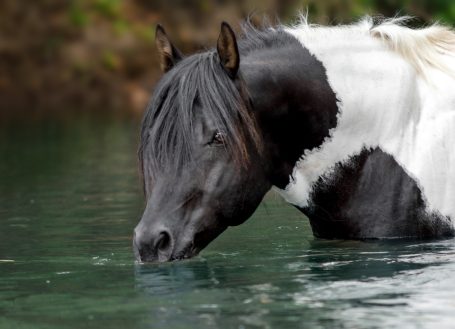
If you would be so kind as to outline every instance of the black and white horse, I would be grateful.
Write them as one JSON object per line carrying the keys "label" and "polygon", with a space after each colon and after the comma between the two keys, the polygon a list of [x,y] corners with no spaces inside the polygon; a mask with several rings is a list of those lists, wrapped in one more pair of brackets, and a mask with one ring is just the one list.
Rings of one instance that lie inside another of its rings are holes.
{"label": "black and white horse", "polygon": [[139,154],[147,203],[142,219],[135,230],[134,247],[136,258],[143,261],[165,261],[192,257],[228,227],[241,224],[251,216],[267,192],[273,187],[288,201],[308,216],[315,236],[328,239],[409,238],[434,238],[454,235],[455,201],[455,33],[439,24],[418,31],[403,26],[403,19],[385,20],[378,24],[367,18],[354,25],[332,27],[312,26],[304,20],[295,27],[268,28],[261,31],[246,26],[243,38],[238,40],[230,26],[223,22],[216,49],[184,57],[170,41],[162,27],[157,28],[156,39],[164,75],[156,88],[143,121]]}

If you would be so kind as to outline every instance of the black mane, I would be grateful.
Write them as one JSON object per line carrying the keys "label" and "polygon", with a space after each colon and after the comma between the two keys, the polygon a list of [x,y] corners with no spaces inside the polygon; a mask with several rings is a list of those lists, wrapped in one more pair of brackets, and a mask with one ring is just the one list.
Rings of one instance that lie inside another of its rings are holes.
{"label": "black mane", "polygon": [[[206,52],[193,55],[184,59],[163,77],[156,87],[152,99],[147,108],[142,125],[139,159],[143,177],[153,178],[157,173],[163,172],[164,168],[177,172],[191,160],[192,148],[190,142],[192,135],[192,124],[194,116],[194,104],[198,102],[211,118],[219,130],[226,135],[226,148],[237,163],[244,163],[248,161],[246,142],[249,138],[260,149],[259,135],[252,115],[244,85],[241,78],[234,82],[224,71],[219,61],[218,54],[214,49]],[[244,34],[238,44],[242,57],[253,51],[279,45],[280,35],[283,31],[270,28],[258,30],[247,23],[244,27]],[[144,181],[145,190],[148,194],[148,182]]]}

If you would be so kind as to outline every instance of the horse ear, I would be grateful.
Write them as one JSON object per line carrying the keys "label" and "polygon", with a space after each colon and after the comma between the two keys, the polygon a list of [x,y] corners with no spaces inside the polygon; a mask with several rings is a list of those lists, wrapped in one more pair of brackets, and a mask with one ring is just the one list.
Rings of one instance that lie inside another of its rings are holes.
{"label": "horse ear", "polygon": [[240,63],[240,56],[237,43],[235,34],[233,30],[227,22],[223,22],[221,26],[221,32],[218,39],[217,46],[217,51],[220,58],[221,63],[224,69],[233,80],[237,75]]}
{"label": "horse ear", "polygon": [[172,43],[168,37],[163,27],[159,23],[156,29],[156,33],[155,40],[158,51],[160,62],[161,69],[165,73],[174,67],[183,57],[181,53]]}

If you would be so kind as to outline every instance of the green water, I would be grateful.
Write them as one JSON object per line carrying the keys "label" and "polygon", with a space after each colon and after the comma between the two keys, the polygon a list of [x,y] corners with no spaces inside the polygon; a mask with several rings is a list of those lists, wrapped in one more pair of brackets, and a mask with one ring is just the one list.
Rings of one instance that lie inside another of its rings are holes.
{"label": "green water", "polygon": [[136,169],[136,141],[138,122],[126,120],[81,119],[0,125],[0,328],[279,328],[455,328],[455,240],[418,243],[412,241],[370,242],[321,241],[313,239],[307,222],[300,213],[271,194],[247,224],[229,230],[193,260],[163,265],[138,265],[134,263],[131,248],[131,233],[141,214],[143,201]]}

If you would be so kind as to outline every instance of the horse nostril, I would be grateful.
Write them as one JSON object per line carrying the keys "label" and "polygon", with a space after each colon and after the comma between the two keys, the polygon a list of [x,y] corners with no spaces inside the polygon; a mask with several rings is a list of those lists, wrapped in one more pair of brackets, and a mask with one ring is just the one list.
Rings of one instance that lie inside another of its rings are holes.
{"label": "horse nostril", "polygon": [[171,237],[169,233],[165,231],[161,231],[156,241],[155,248],[159,251],[163,252],[168,250],[171,245]]}
{"label": "horse nostril", "polygon": [[173,239],[171,234],[167,230],[151,231],[143,230],[141,231],[135,231],[135,234],[133,242],[133,249],[135,256],[138,261],[148,262],[159,261],[159,262],[166,261],[171,257],[173,246]]}

